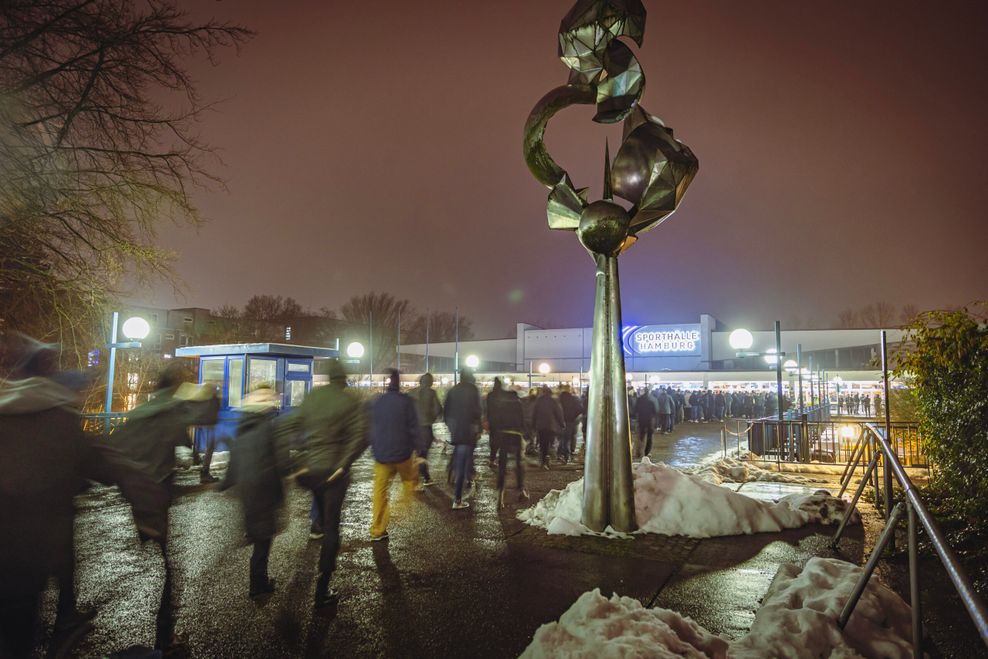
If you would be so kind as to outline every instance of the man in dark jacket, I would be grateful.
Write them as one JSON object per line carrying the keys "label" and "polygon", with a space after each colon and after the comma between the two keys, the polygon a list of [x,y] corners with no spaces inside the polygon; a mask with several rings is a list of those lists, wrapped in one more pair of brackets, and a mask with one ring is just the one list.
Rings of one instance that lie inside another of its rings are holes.
{"label": "man in dark jacket", "polygon": [[499,454],[497,482],[499,507],[504,507],[504,491],[507,466],[510,454],[514,455],[516,463],[516,480],[520,500],[529,498],[524,486],[524,470],[522,456],[522,439],[524,430],[524,418],[521,401],[515,392],[503,388],[500,378],[495,378],[493,388],[487,397],[487,418],[492,442],[495,438],[500,449]]}
{"label": "man in dark jacket", "polygon": [[571,393],[569,385],[563,384],[560,388],[559,401],[563,414],[564,426],[560,442],[560,452],[563,456],[564,460],[568,462],[576,451],[576,435],[577,425],[582,412],[582,406],[578,398]]}
{"label": "man in dark jacket", "polygon": [[538,437],[541,461],[543,469],[549,470],[549,450],[564,426],[563,412],[559,402],[553,397],[550,388],[546,385],[542,385],[535,405],[533,422]]}
{"label": "man in dark jacket", "polygon": [[649,455],[653,440],[654,425],[658,410],[657,402],[650,392],[646,390],[637,398],[636,403],[635,413],[638,419],[638,445],[643,455]]}
{"label": "man in dark jacket", "polygon": [[274,537],[279,531],[279,516],[284,500],[283,477],[287,476],[289,471],[288,442],[279,440],[275,425],[279,404],[277,393],[268,387],[262,386],[244,398],[235,438],[232,444],[229,465],[220,489],[235,487],[240,499],[244,517],[246,536],[254,545],[250,561],[250,597],[257,597],[274,591],[274,581],[268,577],[268,561]]}
{"label": "man in dark jacket", "polygon": [[419,481],[415,452],[421,441],[421,436],[415,401],[412,397],[400,392],[400,373],[396,370],[391,370],[387,392],[375,400],[371,408],[370,423],[370,445],[375,460],[370,540],[377,541],[388,538],[387,529],[390,515],[389,504],[389,491],[392,480],[397,473],[401,479],[403,491],[402,504],[407,506]]}
{"label": "man in dark jacket", "polygon": [[480,396],[473,373],[469,371],[462,371],[460,382],[451,388],[447,395],[444,408],[444,420],[449,429],[454,447],[453,462],[453,471],[455,479],[453,509],[464,509],[469,507],[469,503],[463,500],[462,496],[464,483],[472,467],[473,453],[480,434],[482,415]]}
{"label": "man in dark jacket", "polygon": [[422,459],[419,465],[420,480],[418,489],[422,489],[433,484],[428,466],[428,453],[435,440],[433,425],[441,417],[443,409],[436,392],[433,388],[434,379],[431,373],[424,373],[419,380],[419,385],[410,391],[409,395],[415,400],[421,436],[418,448],[418,454]]}
{"label": "man in dark jacket", "polygon": [[341,364],[334,360],[329,363],[330,384],[312,389],[296,412],[286,422],[286,430],[297,430],[305,436],[301,454],[301,472],[298,478],[300,484],[312,490],[321,504],[324,535],[319,560],[319,574],[316,581],[315,607],[324,607],[334,602],[338,594],[329,587],[329,581],[336,567],[336,561],[340,546],[339,528],[343,503],[350,480],[350,468],[367,447],[367,423],[363,406],[357,395],[347,388],[346,373]]}
{"label": "man in dark jacket", "polygon": [[[3,476],[0,480],[0,657],[31,657],[39,623],[38,606],[49,576],[70,580],[74,563],[72,534],[75,511],[72,499],[92,480],[119,485],[124,496],[132,503],[135,521],[142,536],[156,538],[164,534],[166,521],[157,513],[163,492],[114,449],[84,434],[77,410],[79,395],[54,381],[57,358],[55,347],[31,341],[13,376],[0,387],[0,451]],[[60,598],[54,643],[58,645],[60,620],[74,608],[71,583],[66,583]],[[84,626],[73,622],[76,631],[84,631]],[[80,635],[72,634],[68,645]],[[64,645],[59,651],[70,651]]]}

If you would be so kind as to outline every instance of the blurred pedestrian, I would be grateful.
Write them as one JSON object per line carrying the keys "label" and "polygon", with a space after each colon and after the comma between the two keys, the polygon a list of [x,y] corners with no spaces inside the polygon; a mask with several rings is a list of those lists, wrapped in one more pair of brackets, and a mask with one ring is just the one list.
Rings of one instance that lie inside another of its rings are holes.
{"label": "blurred pedestrian", "polygon": [[521,401],[516,393],[503,388],[500,378],[495,378],[493,389],[487,397],[487,417],[491,436],[498,438],[499,454],[497,477],[498,501],[499,508],[504,507],[505,503],[504,493],[507,465],[511,456],[515,457],[516,482],[520,500],[529,498],[524,486],[524,471],[522,455],[522,447],[524,420]]}
{"label": "blurred pedestrian", "polygon": [[279,522],[284,501],[283,479],[290,471],[287,442],[280,441],[274,424],[280,407],[277,393],[268,386],[263,385],[245,397],[231,450],[229,464],[220,489],[234,488],[241,501],[247,539],[253,544],[249,576],[249,594],[253,598],[275,591],[275,583],[268,575],[268,563],[274,536],[281,531]]}
{"label": "blurred pedestrian", "polygon": [[[186,381],[188,373],[180,362],[170,362],[159,375],[157,386],[149,401],[129,412],[125,423],[111,435],[111,443],[137,465],[145,474],[162,487],[167,494],[160,502],[159,514],[166,519],[174,494],[174,483],[176,467],[175,449],[180,446],[190,447],[189,431],[191,427],[214,425],[218,418],[219,402],[213,387],[199,387]],[[156,626],[156,648],[164,649],[175,645],[174,632],[175,597],[173,591],[173,571],[166,533],[157,541],[161,551],[165,576]]]}
{"label": "blurred pedestrian", "polygon": [[429,471],[428,454],[430,449],[435,440],[433,425],[441,417],[443,409],[436,392],[433,388],[434,379],[431,373],[425,373],[420,377],[418,386],[411,390],[410,394],[415,401],[421,437],[418,454],[422,459],[419,465],[420,479],[418,489],[423,489],[434,484]]}
{"label": "blurred pedestrian", "polygon": [[157,514],[164,492],[110,446],[84,434],[78,412],[80,393],[57,382],[58,347],[23,337],[9,338],[5,347],[12,355],[12,377],[0,385],[0,474],[0,528],[3,534],[0,543],[0,657],[31,657],[38,633],[40,598],[50,576],[57,576],[60,587],[51,655],[64,656],[88,629],[91,614],[77,610],[74,587],[75,558],[73,549],[74,497],[86,487],[88,480],[119,485],[124,496],[132,503],[135,522],[142,537],[158,538],[165,533],[165,518]]}
{"label": "blurred pedestrian", "polygon": [[400,392],[400,373],[391,369],[386,392],[375,400],[371,407],[370,424],[370,446],[375,461],[374,468],[372,515],[370,538],[373,542],[388,539],[387,530],[390,516],[389,491],[392,480],[397,473],[402,483],[402,505],[408,505],[418,484],[419,471],[416,462],[416,450],[420,445],[422,435],[420,429],[415,400],[410,396]]}
{"label": "blurred pedestrian", "polygon": [[564,460],[567,462],[573,458],[576,450],[576,442],[577,427],[582,411],[582,405],[578,398],[571,392],[569,385],[564,384],[560,386],[559,402],[562,409],[564,425],[560,442],[560,451],[564,453]]}
{"label": "blurred pedestrian", "polygon": [[463,371],[459,382],[448,392],[444,408],[444,420],[449,429],[454,450],[453,458],[454,496],[452,509],[464,509],[469,507],[469,503],[463,500],[464,484],[473,468],[473,454],[480,434],[482,415],[480,396],[473,373],[469,371]]}
{"label": "blurred pedestrian", "polygon": [[534,425],[534,414],[535,404],[537,400],[538,390],[534,388],[530,388],[525,396],[519,398],[522,406],[524,425],[524,438],[526,442],[526,453],[530,455],[537,455],[537,446]]}
{"label": "blurred pedestrian", "polygon": [[286,430],[302,432],[303,440],[300,456],[300,470],[297,476],[299,483],[311,490],[321,504],[321,517],[324,533],[319,561],[314,600],[316,608],[328,606],[336,600],[338,594],[328,586],[335,568],[340,545],[340,526],[342,507],[350,481],[350,471],[353,464],[367,447],[367,422],[364,408],[358,396],[347,387],[346,373],[338,360],[329,361],[329,384],[311,390],[295,413],[285,420]]}
{"label": "blurred pedestrian", "polygon": [[553,397],[550,388],[546,385],[542,385],[535,404],[533,422],[538,438],[541,464],[544,469],[549,470],[549,453],[552,446],[564,426],[563,412],[558,400]]}
{"label": "blurred pedestrian", "polygon": [[658,405],[652,394],[646,390],[636,399],[636,407],[634,411],[638,419],[638,446],[636,452],[642,451],[637,457],[644,455],[649,455],[652,445],[655,420],[658,414]]}

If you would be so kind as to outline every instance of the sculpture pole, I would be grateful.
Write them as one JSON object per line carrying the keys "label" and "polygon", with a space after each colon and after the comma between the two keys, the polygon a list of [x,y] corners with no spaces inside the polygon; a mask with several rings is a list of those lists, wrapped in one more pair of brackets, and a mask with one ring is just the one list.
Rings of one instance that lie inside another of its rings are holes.
{"label": "sculpture pole", "polygon": [[633,531],[636,527],[631,456],[630,425],[621,332],[621,308],[617,257],[596,253],[596,290],[590,373],[582,523],[593,530],[602,531],[609,525],[618,530]]}
{"label": "sculpture pole", "polygon": [[[524,127],[523,149],[526,162],[534,177],[550,189],[547,204],[548,225],[552,229],[574,231],[596,265],[596,292],[590,373],[582,522],[592,530],[603,531],[609,526],[624,533],[636,530],[629,417],[622,340],[618,256],[636,242],[638,235],[662,223],[676,208],[699,166],[694,154],[660,120],[644,111],[639,104],[645,80],[639,63],[621,37],[628,37],[641,46],[646,14],[640,0],[577,0],[560,24],[559,56],[570,71],[569,82],[548,92],[533,108]],[[625,122],[622,142],[612,166],[605,146],[604,199],[589,203],[586,188],[575,188],[567,172],[552,159],[544,145],[544,132],[553,114],[573,104],[595,104],[598,110],[593,120],[599,123]],[[613,201],[614,195],[631,203],[629,210]]]}

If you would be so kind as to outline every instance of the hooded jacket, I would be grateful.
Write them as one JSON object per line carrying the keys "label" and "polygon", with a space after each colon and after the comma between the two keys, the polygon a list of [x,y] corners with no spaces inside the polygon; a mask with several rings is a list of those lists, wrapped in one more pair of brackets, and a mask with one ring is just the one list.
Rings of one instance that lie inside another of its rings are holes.
{"label": "hooded jacket", "polygon": [[309,471],[313,478],[331,475],[339,469],[347,471],[366,449],[368,442],[366,411],[357,395],[346,386],[345,380],[331,379],[330,384],[312,389],[297,410],[285,421],[290,429],[300,431],[304,439],[300,464]]}

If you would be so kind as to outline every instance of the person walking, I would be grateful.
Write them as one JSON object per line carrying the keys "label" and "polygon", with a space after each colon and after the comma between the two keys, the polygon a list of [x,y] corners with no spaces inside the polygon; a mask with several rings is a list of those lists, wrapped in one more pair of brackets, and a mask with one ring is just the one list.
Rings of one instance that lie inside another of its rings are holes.
{"label": "person walking", "polygon": [[498,461],[497,482],[499,509],[505,506],[505,497],[504,493],[507,465],[511,455],[515,460],[516,480],[519,501],[530,498],[524,487],[524,471],[522,455],[522,446],[524,418],[520,399],[515,392],[504,389],[500,378],[495,378],[492,391],[487,395],[487,418],[491,437],[496,438],[500,448]]}
{"label": "person walking", "polygon": [[339,530],[343,503],[351,479],[350,472],[353,464],[367,448],[367,422],[364,408],[359,397],[348,388],[345,369],[337,360],[329,361],[329,384],[311,390],[295,413],[286,419],[286,430],[301,433],[303,437],[300,454],[300,468],[297,478],[299,483],[313,492],[320,503],[323,535],[319,559],[314,601],[316,608],[328,606],[337,599],[337,593],[328,586],[335,569],[341,542]]}
{"label": "person walking", "polygon": [[579,400],[570,390],[569,385],[560,384],[559,403],[562,409],[564,426],[560,440],[560,451],[565,463],[572,459],[576,449],[576,435],[579,419],[582,414],[582,405]]}
{"label": "person walking", "polygon": [[[167,519],[174,494],[174,484],[176,467],[175,448],[189,445],[189,428],[211,426],[217,422],[220,403],[214,388],[209,386],[201,387],[187,381],[188,373],[182,363],[170,362],[160,374],[155,392],[148,401],[129,412],[127,422],[111,435],[111,443],[168,493],[160,502],[161,508],[157,514]],[[165,576],[156,625],[156,648],[163,649],[177,644],[174,634],[176,601],[173,585],[173,569],[166,533],[158,541],[164,564]]]}
{"label": "person walking", "polygon": [[401,507],[409,505],[418,482],[419,473],[415,455],[422,437],[414,398],[400,392],[400,372],[392,369],[389,374],[387,391],[375,400],[371,408],[370,423],[370,440],[371,450],[375,461],[370,538],[373,542],[388,539],[388,525],[390,517],[389,488],[396,473],[402,481]]}
{"label": "person walking", "polygon": [[418,456],[423,459],[419,463],[419,484],[416,489],[422,490],[434,484],[429,471],[428,457],[429,451],[435,440],[433,425],[441,416],[443,409],[436,392],[433,388],[434,379],[431,373],[426,373],[420,376],[418,386],[412,389],[408,394],[415,400],[421,438],[418,447]]}
{"label": "person walking", "polygon": [[564,426],[563,412],[559,402],[552,395],[550,388],[546,385],[542,385],[535,405],[533,422],[538,438],[541,464],[543,469],[549,470],[549,450]]}
{"label": "person walking", "polygon": [[12,376],[0,385],[0,519],[3,538],[0,542],[0,657],[22,658],[32,656],[40,624],[41,597],[51,576],[59,579],[59,592],[51,656],[66,656],[88,628],[92,614],[76,610],[74,583],[75,561],[73,535],[75,513],[74,496],[84,490],[89,480],[118,485],[131,506],[140,538],[160,539],[166,532],[167,518],[159,513],[165,492],[108,444],[84,434],[78,412],[81,397],[78,392],[58,382],[58,346],[23,337],[7,340],[6,351],[11,358]]}
{"label": "person walking", "polygon": [[652,446],[654,427],[655,420],[658,414],[658,406],[656,401],[652,394],[646,390],[637,398],[636,403],[635,414],[638,419],[638,443],[636,452],[638,457],[649,454]]}
{"label": "person walking", "polygon": [[527,444],[526,453],[533,456],[537,454],[537,445],[534,426],[534,410],[538,395],[538,390],[534,388],[530,388],[526,395],[520,398],[524,420],[524,438]]}
{"label": "person walking", "polygon": [[241,415],[231,447],[229,464],[224,478],[220,485],[221,491],[233,488],[240,499],[247,539],[253,546],[249,567],[249,595],[253,598],[273,592],[276,584],[268,575],[268,563],[274,537],[281,531],[279,520],[285,497],[283,479],[290,471],[288,444],[280,440],[275,425],[279,407],[278,394],[268,386],[264,385],[245,396],[241,410]]}
{"label": "person walking", "polygon": [[[673,403],[665,387],[661,387],[654,395],[657,409],[657,415],[658,421],[656,429],[664,434],[671,434],[671,417],[673,410]],[[650,442],[647,450],[646,455],[650,452]]]}
{"label": "person walking", "polygon": [[471,371],[462,371],[459,383],[449,390],[444,407],[444,420],[449,429],[454,450],[453,458],[454,496],[452,506],[454,510],[469,508],[469,503],[463,500],[464,485],[473,468],[473,454],[480,434],[482,418],[480,395],[475,383],[475,377]]}

